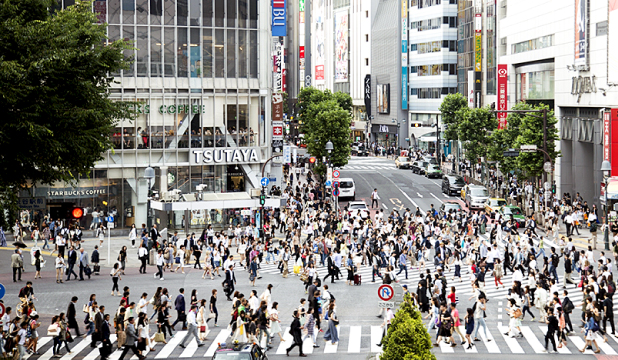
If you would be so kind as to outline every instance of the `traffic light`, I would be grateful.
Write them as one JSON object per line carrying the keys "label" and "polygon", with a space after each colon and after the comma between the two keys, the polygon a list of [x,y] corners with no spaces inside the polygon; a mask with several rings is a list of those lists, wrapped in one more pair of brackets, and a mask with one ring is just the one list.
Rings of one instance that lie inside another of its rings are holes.
{"label": "traffic light", "polygon": [[83,217],[84,213],[84,212],[83,208],[79,207],[73,207],[70,213],[70,217],[73,219],[80,219]]}
{"label": "traffic light", "polygon": [[309,160],[310,163],[313,164],[316,162],[316,157],[310,157]]}
{"label": "traffic light", "polygon": [[264,205],[265,203],[266,197],[265,193],[264,188],[262,188],[260,196],[260,205]]}

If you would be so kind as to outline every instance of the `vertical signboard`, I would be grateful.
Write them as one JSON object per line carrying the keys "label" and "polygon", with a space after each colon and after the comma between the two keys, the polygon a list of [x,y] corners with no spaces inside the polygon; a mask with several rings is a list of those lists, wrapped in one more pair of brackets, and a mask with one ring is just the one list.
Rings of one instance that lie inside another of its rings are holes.
{"label": "vertical signboard", "polygon": [[274,81],[273,92],[281,92],[283,89],[283,82],[284,52],[284,48],[282,43],[277,42],[277,47],[276,54],[274,58]]}
{"label": "vertical signboard", "polygon": [[611,175],[616,176],[618,173],[618,108],[611,108],[611,123],[609,129],[610,133],[610,137],[609,160],[612,165]]}
{"label": "vertical signboard", "polygon": [[603,160],[611,161],[611,135],[610,131],[611,129],[611,111],[606,111],[603,115]]}
{"label": "vertical signboard", "polygon": [[312,17],[315,19],[314,29],[315,43],[315,48],[312,52],[315,56],[315,85],[323,85],[325,81],[324,70],[324,58],[325,54],[324,37],[324,0],[312,1],[314,5],[314,12]]}
{"label": "vertical signboard", "polygon": [[371,76],[372,75],[368,74],[365,76],[364,83],[364,98],[365,110],[369,118],[372,114],[371,109]]}
{"label": "vertical signboard", "polygon": [[299,83],[299,88],[301,89],[305,87],[305,25],[305,0],[299,0],[299,28],[298,26],[299,34],[299,77],[298,75]]}
{"label": "vertical signboard", "polygon": [[272,96],[272,118],[273,122],[276,121],[282,121],[283,119],[283,95],[280,93],[273,93]]}
{"label": "vertical signboard", "polygon": [[467,82],[468,87],[468,91],[467,95],[468,101],[468,105],[470,108],[474,108],[474,76],[475,72],[471,70],[469,70],[467,75],[468,83]]}
{"label": "vertical signboard", "polygon": [[335,75],[334,82],[348,82],[348,50],[349,52],[348,43],[348,10],[347,10],[336,12],[334,16],[335,26]]}
{"label": "vertical signboard", "polygon": [[618,43],[618,0],[609,0],[608,34],[607,52],[608,50],[607,59],[608,57],[607,69],[607,82],[616,84],[618,81],[618,46],[610,46],[610,43],[614,44]]}
{"label": "vertical signboard", "polygon": [[403,110],[408,110],[408,72],[407,68],[408,58],[407,45],[408,33],[407,29],[408,23],[408,0],[401,0],[401,40],[402,44],[401,55],[402,76],[401,93],[401,101]]}
{"label": "vertical signboard", "polygon": [[[507,93],[508,81],[508,66],[505,64],[498,64],[497,71],[498,102],[497,106],[497,110],[508,110],[507,101]],[[507,113],[498,113],[498,129],[502,129],[506,128],[507,124]]]}
{"label": "vertical signboard", "polygon": [[287,0],[272,0],[272,9],[271,20],[272,36],[287,36],[286,17],[287,16],[286,11]]}
{"label": "vertical signboard", "polygon": [[588,16],[588,0],[575,0],[575,24],[574,63],[577,66],[588,66],[588,39],[589,35]]}

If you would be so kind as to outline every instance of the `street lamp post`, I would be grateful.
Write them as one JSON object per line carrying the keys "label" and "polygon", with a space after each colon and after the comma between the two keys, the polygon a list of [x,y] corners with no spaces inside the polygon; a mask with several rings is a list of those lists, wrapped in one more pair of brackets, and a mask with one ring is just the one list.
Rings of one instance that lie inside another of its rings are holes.
{"label": "street lamp post", "polygon": [[436,128],[437,132],[436,141],[436,155],[438,166],[442,165],[441,164],[440,149],[441,143],[440,136],[439,117],[437,114],[436,119]]}
{"label": "street lamp post", "polygon": [[[605,250],[609,250],[609,214],[608,191],[608,185],[609,177],[611,169],[611,164],[607,159],[602,162],[601,170],[604,175],[604,181],[605,189],[604,193],[605,207],[605,223],[604,238]],[[593,244],[596,250],[596,244],[597,243]]]}
{"label": "street lamp post", "polygon": [[[326,182],[328,178],[328,174],[331,172],[330,168],[331,158],[331,154],[334,149],[333,143],[329,140],[325,145],[325,149],[328,153],[326,167],[326,175],[325,180]],[[324,190],[323,194],[326,195],[326,187],[324,183]]]}
{"label": "street lamp post", "polygon": [[144,176],[144,178],[148,180],[148,188],[147,192],[148,196],[147,203],[147,228],[150,229],[152,225],[152,218],[150,213],[151,211],[150,196],[151,182],[155,177],[155,170],[151,167],[150,166],[145,169]]}

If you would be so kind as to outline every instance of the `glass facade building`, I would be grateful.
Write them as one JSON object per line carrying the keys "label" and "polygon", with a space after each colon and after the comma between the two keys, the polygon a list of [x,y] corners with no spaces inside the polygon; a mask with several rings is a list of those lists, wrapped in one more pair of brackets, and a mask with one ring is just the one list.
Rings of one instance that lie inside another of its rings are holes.
{"label": "glass facade building", "polygon": [[[135,59],[129,68],[113,75],[117,81],[110,94],[113,99],[140,102],[137,120],[120,119],[111,135],[113,146],[96,165],[89,178],[79,180],[75,188],[61,182],[51,187],[37,186],[33,196],[45,199],[47,211],[52,212],[54,207],[79,206],[86,208],[87,215],[82,224],[88,227],[92,221],[92,211],[114,214],[116,227],[127,227],[134,223],[138,226],[146,222],[147,180],[143,178],[145,167],[155,168],[156,178],[151,181],[151,189],[159,192],[162,198],[167,191],[178,190],[183,194],[196,193],[198,184],[204,193],[246,192],[260,184],[257,175],[270,152],[270,135],[266,130],[270,123],[270,95],[268,74],[271,67],[269,2],[263,0],[99,0],[92,5],[101,23],[108,23],[108,41],[123,39],[134,42],[134,50],[125,50],[125,57]],[[218,214],[200,213],[196,217],[225,223],[228,219],[221,210]],[[73,5],[72,0],[64,0],[63,7]]]}

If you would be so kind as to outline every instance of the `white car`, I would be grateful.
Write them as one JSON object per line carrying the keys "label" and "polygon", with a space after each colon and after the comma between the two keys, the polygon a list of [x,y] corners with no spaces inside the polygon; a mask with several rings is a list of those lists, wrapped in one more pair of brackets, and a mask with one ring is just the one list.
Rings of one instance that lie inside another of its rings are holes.
{"label": "white car", "polygon": [[358,216],[360,213],[361,219],[365,219],[369,216],[370,210],[364,201],[352,201],[348,203],[348,210],[351,216],[354,217]]}
{"label": "white car", "polygon": [[352,200],[355,200],[355,183],[353,179],[351,178],[341,178],[336,180],[339,182],[339,187],[340,193],[339,198],[352,198]]}

